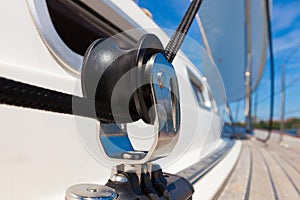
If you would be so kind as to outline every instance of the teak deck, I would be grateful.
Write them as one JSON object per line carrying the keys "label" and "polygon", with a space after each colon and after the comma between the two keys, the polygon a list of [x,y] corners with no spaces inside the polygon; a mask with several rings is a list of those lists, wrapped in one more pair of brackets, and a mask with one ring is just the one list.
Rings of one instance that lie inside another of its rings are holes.
{"label": "teak deck", "polygon": [[[299,139],[288,137],[286,145],[278,145],[278,137],[273,138],[266,144],[265,144],[254,139],[244,140],[242,142],[243,144],[239,159],[236,164],[236,165],[224,186],[220,191],[218,195],[215,199],[223,200],[232,199],[281,199],[300,199],[300,154]],[[288,144],[293,142],[295,139],[295,143],[291,145]]]}

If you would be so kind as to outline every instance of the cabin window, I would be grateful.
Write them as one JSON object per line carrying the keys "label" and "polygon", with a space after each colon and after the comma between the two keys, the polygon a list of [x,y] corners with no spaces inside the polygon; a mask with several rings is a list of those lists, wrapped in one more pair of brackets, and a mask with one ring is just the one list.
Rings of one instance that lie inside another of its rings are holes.
{"label": "cabin window", "polygon": [[95,26],[95,24],[91,23],[87,17],[85,17],[84,12],[78,5],[72,1],[48,0],[46,0],[51,20],[56,31],[60,37],[63,41],[70,49],[78,54],[83,56],[86,50],[93,41],[99,38],[109,37],[109,34]]}
{"label": "cabin window", "polygon": [[[29,0],[29,5],[32,15],[40,34],[50,51],[62,66],[75,73],[79,74],[81,70],[81,66],[84,54],[91,43],[97,39],[102,38],[107,38],[117,34],[123,32],[124,27],[127,29],[132,29],[130,24],[125,26],[123,22],[122,21],[123,29],[119,28],[119,24],[111,23],[106,16],[102,16],[100,12],[93,10],[91,5],[87,5],[86,1],[54,0]],[[120,38],[116,37],[116,41],[121,48],[131,48],[136,41],[136,40],[130,36],[124,36],[123,34]],[[119,14],[112,11],[110,14],[114,16]],[[100,0],[97,4],[104,4]]]}
{"label": "cabin window", "polygon": [[[105,18],[98,13],[97,13],[83,3],[79,1],[52,0],[51,0],[46,0],[47,5],[52,22],[58,34],[65,44],[73,51],[83,56],[86,50],[93,41],[100,38],[107,38],[119,33],[123,31],[117,27],[117,26],[111,23]],[[124,46],[126,45],[130,46],[130,44],[123,44]]]}
{"label": "cabin window", "polygon": [[212,106],[211,97],[211,96],[207,87],[207,86],[202,83],[195,75],[190,72],[189,73],[191,85],[197,101],[200,107],[210,110]]}

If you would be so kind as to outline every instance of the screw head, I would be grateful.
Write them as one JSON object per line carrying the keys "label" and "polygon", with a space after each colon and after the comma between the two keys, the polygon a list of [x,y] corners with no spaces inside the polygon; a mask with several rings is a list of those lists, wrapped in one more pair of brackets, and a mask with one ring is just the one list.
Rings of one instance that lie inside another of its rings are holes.
{"label": "screw head", "polygon": [[66,200],[114,200],[117,198],[117,194],[115,190],[109,187],[95,184],[77,184],[68,188],[66,192]]}
{"label": "screw head", "polygon": [[90,187],[86,189],[88,190],[86,191],[93,193],[98,192],[99,188],[95,187]]}

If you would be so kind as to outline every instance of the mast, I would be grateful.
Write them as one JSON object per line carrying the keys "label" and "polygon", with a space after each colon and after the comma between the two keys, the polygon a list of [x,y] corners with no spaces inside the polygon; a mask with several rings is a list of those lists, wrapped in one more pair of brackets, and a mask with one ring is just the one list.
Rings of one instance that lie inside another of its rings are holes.
{"label": "mast", "polygon": [[252,56],[252,51],[251,44],[252,46],[251,35],[251,15],[250,17],[251,9],[251,2],[250,0],[246,0],[246,4],[245,8],[246,12],[246,34],[247,46],[246,45],[247,52],[247,63],[245,75],[245,83],[246,97],[245,104],[246,104],[245,108],[246,122],[245,121],[246,131],[247,133],[251,133],[252,131],[251,109],[251,76]]}
{"label": "mast", "polygon": [[236,122],[240,122],[238,120],[239,114],[240,100],[237,104],[235,114],[235,118]]}
{"label": "mast", "polygon": [[300,46],[300,45],[296,47],[287,58],[283,63],[281,66],[282,73],[281,86],[281,116],[280,131],[279,143],[283,142],[283,134],[285,126],[285,95],[286,97],[285,90],[285,75],[286,65],[296,52]]}
{"label": "mast", "polygon": [[284,62],[281,66],[282,71],[281,88],[281,117],[280,130],[280,134],[279,143],[283,142],[284,123],[285,111],[285,64]]}
{"label": "mast", "polygon": [[257,121],[257,111],[258,103],[259,91],[259,87],[256,92],[254,103],[254,113],[255,119],[256,121],[254,123],[258,122]]}

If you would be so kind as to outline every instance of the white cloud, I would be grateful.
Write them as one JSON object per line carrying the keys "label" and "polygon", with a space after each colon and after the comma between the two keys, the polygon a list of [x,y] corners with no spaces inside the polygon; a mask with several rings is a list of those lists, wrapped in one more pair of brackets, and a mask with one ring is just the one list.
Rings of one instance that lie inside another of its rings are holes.
{"label": "white cloud", "polygon": [[295,48],[300,45],[300,29],[292,29],[292,30],[283,35],[279,37],[275,37],[274,40],[274,51],[277,56],[281,56],[280,55],[283,51],[290,50],[294,48]]}
{"label": "white cloud", "polygon": [[289,51],[299,45],[300,45],[300,1],[288,2],[281,1],[273,4],[272,17],[272,29],[275,36],[274,39],[274,51],[277,57],[284,56]]}
{"label": "white cloud", "polygon": [[284,2],[279,3],[275,3],[273,6],[272,14],[273,20],[273,31],[277,32],[285,29],[291,28],[292,25],[297,19],[300,15],[300,1],[295,1],[297,2],[282,3]]}

